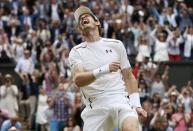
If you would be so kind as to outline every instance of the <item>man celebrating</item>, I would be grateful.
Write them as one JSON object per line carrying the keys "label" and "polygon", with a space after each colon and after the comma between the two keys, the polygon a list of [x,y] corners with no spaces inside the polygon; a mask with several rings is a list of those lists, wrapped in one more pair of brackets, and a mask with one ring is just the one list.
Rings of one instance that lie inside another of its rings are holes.
{"label": "man celebrating", "polygon": [[[83,131],[112,131],[116,126],[122,131],[138,131],[139,129],[138,114],[145,118],[147,115],[146,111],[141,108],[141,106],[138,91],[138,87],[137,82],[131,71],[131,68],[124,46],[121,41],[116,40],[112,39],[100,38],[100,23],[97,17],[93,14],[89,8],[82,6],[74,12],[75,20],[78,24],[78,28],[85,42],[82,43],[74,47],[71,51],[69,57],[71,67],[73,74],[73,79],[75,83],[81,90],[82,94],[84,97],[84,102],[86,106],[81,115],[83,119],[84,123]],[[129,94],[129,100],[127,97]]]}

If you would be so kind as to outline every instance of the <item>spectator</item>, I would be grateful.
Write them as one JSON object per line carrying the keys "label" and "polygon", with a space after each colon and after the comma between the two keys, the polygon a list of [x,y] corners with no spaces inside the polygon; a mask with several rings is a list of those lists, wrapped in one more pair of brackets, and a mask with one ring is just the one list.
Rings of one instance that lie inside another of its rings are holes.
{"label": "spectator", "polygon": [[50,124],[50,130],[53,131],[62,131],[67,124],[67,122],[71,108],[71,105],[69,100],[69,96],[64,92],[64,88],[63,85],[59,85],[58,90],[57,90],[53,100],[53,116],[52,120]]}
{"label": "spectator", "polygon": [[33,70],[35,71],[31,74],[33,75],[24,75],[24,78],[21,85],[20,90],[21,95],[20,98],[20,108],[21,118],[26,121],[28,122],[29,128],[32,128],[33,120],[34,119],[33,116],[35,112],[37,102],[37,98],[39,94],[39,89],[38,89],[41,83],[40,79],[40,75],[38,71],[39,70]]}
{"label": "spectator", "polygon": [[143,61],[145,57],[150,57],[151,49],[150,50],[150,45],[148,45],[148,42],[146,38],[144,37],[146,36],[140,36],[139,41],[138,53],[136,59],[137,62],[142,62]]}
{"label": "spectator", "polygon": [[17,115],[18,111],[18,105],[17,98],[19,93],[18,90],[17,86],[13,84],[13,79],[11,75],[10,74],[6,74],[5,77],[5,84],[0,87],[0,95],[1,99],[0,104],[0,108],[8,111],[10,116],[14,116]]}
{"label": "spectator", "polygon": [[104,30],[103,35],[103,37],[107,38],[111,38],[112,37],[113,29],[112,24],[112,20],[110,18],[110,14],[107,12],[106,12],[103,17],[102,22],[101,20],[101,25]]}
{"label": "spectator", "polygon": [[24,57],[20,58],[15,68],[15,72],[19,75],[22,80],[23,80],[26,74],[32,74],[32,73],[34,70],[34,64],[31,58],[31,52],[27,49],[25,49],[24,52]]}
{"label": "spectator", "polygon": [[167,93],[169,98],[170,106],[171,104],[172,108],[176,110],[177,108],[177,99],[179,95],[180,94],[176,88],[175,84],[174,86],[173,84],[168,91]]}
{"label": "spectator", "polygon": [[45,20],[41,20],[40,22],[39,20],[39,24],[37,32],[38,37],[44,42],[48,40],[50,40],[51,36],[50,31],[49,31],[47,22]]}
{"label": "spectator", "polygon": [[184,108],[184,112],[186,113],[190,113],[191,111],[191,104],[193,100],[191,96],[191,92],[186,88],[182,88],[182,90],[180,96],[178,98],[178,103],[179,103],[183,104]]}
{"label": "spectator", "polygon": [[47,101],[48,107],[46,108],[44,114],[45,112],[45,117],[47,122],[46,125],[46,130],[50,131],[50,125],[53,115],[52,101],[52,97],[48,96]]}
{"label": "spectator", "polygon": [[81,96],[80,92],[76,92],[75,94],[75,98],[73,107],[74,109],[73,108],[74,119],[73,117],[74,124],[78,125],[79,127],[83,127],[83,122],[80,116],[81,116],[81,113],[84,108],[84,106],[81,100]]}
{"label": "spectator", "polygon": [[156,112],[150,123],[151,129],[149,129],[153,131],[156,130],[154,131],[158,130],[171,131],[173,131],[173,129],[172,128],[168,126],[168,122],[166,117],[164,113],[164,110],[161,109],[157,111]]}
{"label": "spectator", "polygon": [[41,52],[40,56],[41,68],[41,69],[43,73],[47,71],[49,68],[48,67],[50,63],[55,61],[55,52],[53,46],[52,46],[50,41],[48,39],[45,43],[45,45]]}
{"label": "spectator", "polygon": [[[9,113],[7,111],[0,108],[0,127],[2,126],[3,122],[9,118]],[[2,128],[0,128],[0,129],[1,129]]]}
{"label": "spectator", "polygon": [[22,9],[22,15],[20,17],[21,28],[24,29],[24,25],[28,25],[30,29],[32,29],[33,23],[33,16],[30,15],[30,11],[28,7],[27,6],[23,6]]}
{"label": "spectator", "polygon": [[172,36],[171,37],[168,41],[169,41],[168,49],[169,59],[171,61],[180,61],[181,59],[180,44],[181,44],[183,43],[183,39],[181,35],[180,37],[180,33],[176,30],[172,32]]}
{"label": "spectator", "polygon": [[165,95],[165,91],[167,90],[167,86],[168,72],[169,68],[170,67],[166,66],[164,72],[165,73],[161,76],[160,74],[156,74],[153,81],[152,80],[151,89],[151,94],[158,93],[162,96],[162,99]]}
{"label": "spectator", "polygon": [[189,114],[184,113],[184,108],[183,104],[178,104],[177,111],[176,113],[172,115],[172,120],[174,128],[175,126],[174,131],[178,131],[187,130],[187,124],[189,123],[190,119],[190,118]]}
{"label": "spectator", "polygon": [[6,33],[3,28],[4,27],[0,27],[0,59],[3,60],[10,60],[8,59],[12,58],[11,46],[9,44],[8,37]]}
{"label": "spectator", "polygon": [[192,131],[193,127],[193,105],[191,109],[192,111],[190,115],[190,121],[189,126],[189,130]]}
{"label": "spectator", "polygon": [[70,78],[71,77],[71,73],[70,68],[68,57],[69,51],[66,49],[64,49],[61,55],[62,55],[62,58],[60,62],[59,63],[60,74],[63,74],[65,78]]}
{"label": "spectator", "polygon": [[151,88],[151,92],[152,96],[154,93],[159,93],[163,98],[164,96],[165,90],[165,86],[163,81],[162,81],[160,73],[159,75],[158,73],[155,77],[154,81],[152,83]]}
{"label": "spectator", "polygon": [[46,125],[47,121],[46,118],[45,113],[44,113],[47,108],[48,108],[47,101],[48,96],[47,96],[44,88],[40,88],[40,93],[38,98],[37,109],[36,120],[37,126],[37,130],[40,131],[45,131],[46,129]]}
{"label": "spectator", "polygon": [[54,20],[59,20],[60,19],[59,16],[59,7],[57,1],[58,0],[51,0],[50,11],[51,15],[51,19]]}
{"label": "spectator", "polygon": [[145,101],[148,97],[149,95],[150,90],[145,81],[146,80],[140,80],[138,83],[140,84],[138,85],[139,87],[138,86],[139,90],[140,94],[139,92],[141,102]]}
{"label": "spectator", "polygon": [[10,40],[11,39],[14,37],[19,35],[19,27],[20,23],[16,14],[12,13],[9,17],[9,21],[7,23],[7,32]]}
{"label": "spectator", "polygon": [[58,84],[58,73],[57,68],[55,63],[50,63],[48,68],[46,72],[45,72],[43,76],[44,78],[43,85],[45,88],[47,94],[51,94],[54,89],[56,89],[56,88]]}
{"label": "spectator", "polygon": [[63,131],[71,131],[69,130],[76,131],[81,131],[80,128],[76,123],[73,117],[71,115],[68,120],[67,126],[65,127]]}
{"label": "spectator", "polygon": [[141,120],[142,127],[142,131],[149,131],[150,129],[150,124],[149,124],[154,115],[154,112],[152,110],[152,102],[151,104],[150,100],[146,99],[143,103],[143,105],[142,105],[144,109],[148,112],[147,119],[143,120]]}
{"label": "spectator", "polygon": [[185,41],[184,48],[184,59],[186,60],[190,60],[192,55],[192,53],[191,55],[192,51],[193,43],[192,45],[193,37],[193,27],[189,27],[187,28],[186,29],[186,30],[184,34]]}
{"label": "spectator", "polygon": [[[163,61],[167,61],[169,60],[168,51],[168,40],[170,39],[171,35],[171,33],[169,29],[167,28],[165,28],[157,26],[151,33],[151,37],[154,39],[155,43],[155,47],[154,51],[155,51],[154,57],[154,61],[158,62]],[[167,31],[168,35],[167,37],[166,35],[163,31],[163,30]],[[157,36],[155,35],[156,31],[158,33]]]}
{"label": "spectator", "polygon": [[18,121],[18,117],[16,116],[11,116],[11,118],[3,122],[1,129],[1,131],[6,131],[13,130],[14,127],[15,129],[16,127],[17,131],[22,131],[22,127],[20,122]]}
{"label": "spectator", "polygon": [[12,37],[12,50],[14,57],[15,62],[18,62],[20,58],[22,58],[23,57],[24,49],[23,41],[21,37]]}

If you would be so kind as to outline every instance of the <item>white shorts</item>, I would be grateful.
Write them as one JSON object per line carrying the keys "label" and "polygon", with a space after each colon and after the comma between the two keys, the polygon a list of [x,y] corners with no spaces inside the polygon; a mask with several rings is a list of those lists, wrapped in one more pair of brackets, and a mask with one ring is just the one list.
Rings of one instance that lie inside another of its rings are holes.
{"label": "white shorts", "polygon": [[109,96],[105,96],[97,98],[96,98],[92,101],[93,100],[88,100],[86,104],[86,108],[83,111],[81,115],[82,119],[83,119],[84,123],[83,131],[111,131],[115,128],[117,128],[121,129],[123,121],[128,117],[134,117],[138,119],[138,116],[136,111],[131,107],[129,103],[129,99],[126,96],[122,95],[107,95]]}

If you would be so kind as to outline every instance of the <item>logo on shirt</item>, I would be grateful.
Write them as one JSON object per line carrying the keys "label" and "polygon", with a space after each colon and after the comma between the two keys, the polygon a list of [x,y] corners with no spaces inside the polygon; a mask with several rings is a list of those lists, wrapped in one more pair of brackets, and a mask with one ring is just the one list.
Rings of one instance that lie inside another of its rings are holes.
{"label": "logo on shirt", "polygon": [[106,48],[106,53],[112,53],[112,50],[110,49],[107,50]]}

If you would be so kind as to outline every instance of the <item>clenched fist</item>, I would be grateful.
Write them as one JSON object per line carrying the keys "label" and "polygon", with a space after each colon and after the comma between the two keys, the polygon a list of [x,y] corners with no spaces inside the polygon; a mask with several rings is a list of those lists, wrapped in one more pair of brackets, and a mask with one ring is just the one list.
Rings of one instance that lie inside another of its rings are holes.
{"label": "clenched fist", "polygon": [[120,68],[120,63],[118,62],[111,62],[113,63],[109,64],[109,68],[110,72],[117,72]]}

